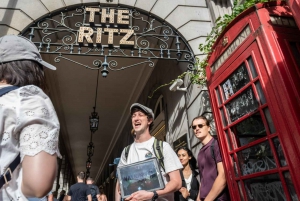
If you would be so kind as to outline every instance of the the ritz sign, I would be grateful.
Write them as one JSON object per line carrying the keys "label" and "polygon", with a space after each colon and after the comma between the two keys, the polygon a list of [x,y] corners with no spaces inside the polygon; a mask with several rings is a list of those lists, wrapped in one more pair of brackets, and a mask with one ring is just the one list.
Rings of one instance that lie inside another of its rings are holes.
{"label": "the ritz sign", "polygon": [[[129,40],[134,33],[134,30],[130,29],[105,28],[96,27],[95,20],[96,14],[100,14],[100,21],[102,25],[107,23],[107,22],[111,25],[115,24],[115,16],[117,16],[116,24],[123,26],[129,26],[129,10],[118,10],[112,9],[102,8],[104,9],[87,7],[85,9],[85,13],[89,13],[89,17],[88,22],[89,20],[90,26],[94,26],[94,30],[92,27],[80,27],[78,34],[78,43],[83,45],[85,39],[89,45],[93,45],[94,43],[99,46],[102,45],[102,35],[103,33],[108,35],[108,41],[103,41],[110,46],[113,46],[114,40],[114,35],[116,34],[121,35],[125,35],[120,39],[119,44],[121,46],[125,46],[129,47],[134,46],[134,41]],[[97,35],[94,40],[94,34]]]}

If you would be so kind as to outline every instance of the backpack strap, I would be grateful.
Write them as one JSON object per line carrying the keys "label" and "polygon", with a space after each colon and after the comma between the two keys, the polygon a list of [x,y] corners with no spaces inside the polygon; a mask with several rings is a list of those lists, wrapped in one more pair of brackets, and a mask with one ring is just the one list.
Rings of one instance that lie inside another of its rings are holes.
{"label": "backpack strap", "polygon": [[183,187],[187,188],[184,176],[182,170],[180,170],[180,174],[182,182],[182,187]]}
{"label": "backpack strap", "polygon": [[17,86],[10,86],[0,89],[0,97],[5,94],[9,92],[18,88]]}
{"label": "backpack strap", "polygon": [[154,153],[159,162],[160,165],[165,172],[164,161],[163,162],[164,158],[162,151],[163,153],[163,141],[159,140],[155,138],[153,145],[153,147]]}
{"label": "backpack strap", "polygon": [[128,156],[131,145],[131,144],[125,147],[125,156],[126,162],[128,157]]}
{"label": "backpack strap", "polygon": [[[18,155],[5,170],[3,174],[1,175],[0,176],[0,188],[1,190],[2,186],[10,181],[12,177],[12,174],[13,172],[20,163],[20,152]],[[0,97],[5,94],[9,92],[18,88],[17,86],[10,86],[0,89]]]}
{"label": "backpack strap", "polygon": [[213,141],[210,146],[211,151],[211,155],[215,162],[216,164],[215,154],[214,149],[215,141],[216,141],[213,137]]}

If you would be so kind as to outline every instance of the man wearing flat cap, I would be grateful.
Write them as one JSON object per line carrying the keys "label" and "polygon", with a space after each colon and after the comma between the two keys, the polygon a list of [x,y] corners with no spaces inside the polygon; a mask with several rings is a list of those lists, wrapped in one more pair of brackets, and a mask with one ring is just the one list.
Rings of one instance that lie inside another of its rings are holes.
{"label": "man wearing flat cap", "polygon": [[[143,105],[138,103],[131,104],[130,110],[132,125],[136,135],[135,140],[131,145],[128,154],[126,158],[125,153],[125,149],[123,150],[120,161],[118,167],[155,157],[155,154],[153,149],[153,145],[155,138],[151,136],[150,131],[153,126],[154,115],[153,111],[149,108]],[[174,192],[180,189],[181,185],[181,179],[179,170],[183,167],[182,166],[176,154],[171,147],[167,142],[163,142],[163,152],[162,150],[164,167],[160,169],[165,183],[165,188],[160,190],[149,192],[151,191],[140,190],[133,193],[128,197],[124,200],[133,200],[131,201],[140,200],[147,200],[170,201],[174,201]]]}

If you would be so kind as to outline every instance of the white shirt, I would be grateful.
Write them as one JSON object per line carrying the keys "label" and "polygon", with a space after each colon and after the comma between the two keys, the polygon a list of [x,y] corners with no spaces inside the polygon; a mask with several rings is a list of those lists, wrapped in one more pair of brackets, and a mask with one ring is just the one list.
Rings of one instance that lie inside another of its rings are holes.
{"label": "white shirt", "polygon": [[[141,143],[134,142],[131,146],[128,155],[127,162],[126,159],[125,154],[125,150],[123,150],[121,158],[118,167],[133,163],[147,159],[146,155],[150,156],[149,155],[149,151],[151,153],[154,158],[155,156],[153,148],[154,138],[155,137],[151,137],[149,140]],[[173,171],[176,170],[182,169],[182,165],[179,160],[178,157],[174,151],[171,147],[167,142],[163,142],[163,149],[164,163],[165,171],[161,168],[163,179],[166,185],[168,183],[170,179],[169,178],[168,173]],[[158,197],[157,201],[173,201],[174,199],[174,192],[167,194]]]}
{"label": "white shirt", "polygon": [[[188,192],[191,188],[191,184],[192,178],[193,177],[192,172],[189,177],[190,178],[185,179],[187,178],[184,178],[186,183],[187,188]],[[194,201],[190,198],[188,198],[188,201]]]}
{"label": "white shirt", "polygon": [[[13,173],[12,178],[8,184],[3,185],[0,191],[0,200],[7,201],[5,200],[19,201],[28,200],[21,191],[22,175],[22,168],[21,164],[25,155],[30,156],[34,156],[42,151],[44,151],[52,155],[57,153],[57,156],[61,157],[58,147],[59,123],[57,116],[51,101],[47,95],[39,88],[32,85],[28,85],[14,90],[0,97],[0,136],[1,140],[0,145],[0,171],[1,176],[5,170],[17,156],[20,152],[21,162]],[[0,88],[7,87],[7,86],[0,86]]]}

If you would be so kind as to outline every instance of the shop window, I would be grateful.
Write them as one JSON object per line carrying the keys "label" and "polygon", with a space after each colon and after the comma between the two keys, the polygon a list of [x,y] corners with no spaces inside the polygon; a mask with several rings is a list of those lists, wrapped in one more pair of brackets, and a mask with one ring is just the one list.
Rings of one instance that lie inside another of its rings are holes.
{"label": "shop window", "polygon": [[156,118],[164,111],[163,109],[164,105],[164,101],[163,96],[160,96],[157,101],[155,107],[154,111],[155,117]]}
{"label": "shop window", "polygon": [[151,135],[152,135],[156,138],[160,140],[166,141],[166,128],[165,124],[164,105],[164,101],[163,96],[160,96],[157,101],[155,105],[154,111],[155,117],[154,123],[154,127],[151,131]]}

